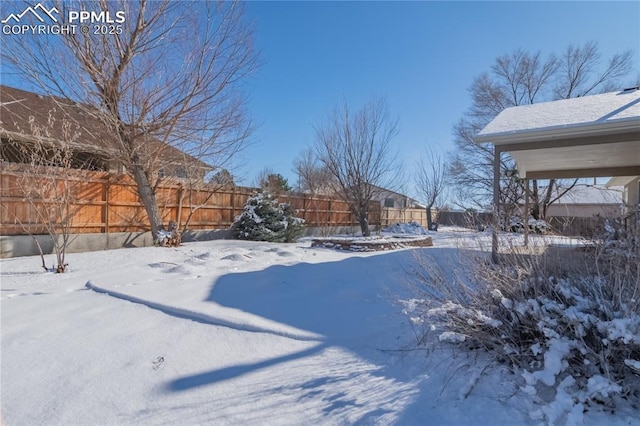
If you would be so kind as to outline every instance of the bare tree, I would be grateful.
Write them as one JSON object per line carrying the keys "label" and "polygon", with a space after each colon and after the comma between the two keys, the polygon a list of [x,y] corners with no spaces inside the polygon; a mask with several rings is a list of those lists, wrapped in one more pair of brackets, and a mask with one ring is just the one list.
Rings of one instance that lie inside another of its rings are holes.
{"label": "bare tree", "polygon": [[273,168],[269,166],[265,166],[264,168],[258,171],[253,180],[253,186],[258,188],[262,188],[263,182],[264,184],[267,180],[269,175],[273,175],[276,173],[274,169]]}
{"label": "bare tree", "polygon": [[[463,118],[454,128],[454,140],[457,149],[453,152],[449,161],[448,173],[458,205],[465,208],[480,209],[490,209],[493,190],[493,147],[488,144],[476,144],[473,139],[475,135],[482,127],[479,123]],[[518,204],[523,198],[524,188],[517,180],[509,178],[501,178],[500,183],[499,201],[507,218],[514,214]],[[509,155],[502,155],[500,161],[501,176],[506,176],[508,170],[514,170],[516,166],[515,162]]]}
{"label": "bare tree", "polygon": [[427,223],[428,230],[432,230],[432,209],[434,206],[439,207],[444,200],[445,191],[447,187],[447,166],[445,158],[432,150],[425,150],[416,165],[416,173],[414,178],[416,187],[426,205]]}
{"label": "bare tree", "polygon": [[319,162],[313,148],[306,148],[294,161],[294,170],[298,177],[298,189],[303,192],[307,192],[311,194],[335,194],[337,190],[334,180],[329,170]]}
{"label": "bare tree", "polygon": [[598,92],[603,92],[615,90],[619,88],[615,83],[618,78],[628,75],[632,70],[632,51],[628,51],[614,54],[608,61],[605,67],[601,67],[601,56],[597,43],[591,41],[582,46],[569,45],[560,59],[559,76],[554,92],[556,99],[564,99],[584,96]]}
{"label": "bare tree", "polygon": [[347,202],[358,221],[363,235],[370,235],[368,220],[369,203],[377,192],[382,188],[391,189],[400,169],[396,164],[395,157],[391,151],[391,143],[397,132],[397,120],[391,118],[386,102],[382,99],[368,102],[363,108],[353,112],[345,102],[342,108],[336,108],[324,123],[316,127],[316,142],[315,149],[319,160],[330,173],[339,188],[338,194]]}
{"label": "bare tree", "polygon": [[[80,207],[78,202],[85,176],[79,171],[85,164],[74,155],[73,146],[77,138],[77,128],[66,120],[56,123],[56,113],[51,110],[47,123],[37,123],[30,118],[30,129],[23,132],[29,135],[29,143],[19,143],[11,138],[3,142],[2,158],[11,151],[11,156],[19,159],[20,164],[12,165],[17,175],[16,184],[18,190],[28,206],[29,217],[21,219],[19,214],[3,203],[3,208],[7,209],[14,219],[33,239],[38,249],[44,269],[62,273],[67,269],[66,254],[71,235],[72,222]],[[37,236],[44,234],[50,237],[56,260],[52,268],[46,266],[44,251]],[[51,130],[57,126],[55,142]]]}
{"label": "bare tree", "polygon": [[[476,144],[473,139],[478,132],[501,111],[505,108],[561,98],[580,96],[617,87],[619,78],[627,74],[631,68],[631,52],[613,55],[604,68],[600,66],[600,56],[596,42],[590,42],[581,47],[569,46],[560,57],[552,55],[544,60],[539,53],[529,53],[518,50],[509,55],[504,55],[497,58],[490,71],[482,74],[476,78],[470,88],[472,104],[465,116],[454,127],[454,134],[457,150],[452,156],[449,169],[459,202],[464,205],[473,205],[477,207],[487,207],[490,203],[492,191],[492,169],[493,149],[490,145]],[[536,219],[545,217],[549,205],[573,187],[578,180],[572,180],[564,182],[553,179],[542,184],[532,181],[532,214]],[[524,192],[523,180],[506,177],[517,167],[510,155],[504,154],[501,160],[500,204],[511,212],[522,199]]]}
{"label": "bare tree", "polygon": [[[306,195],[311,195],[305,201],[308,210],[321,210],[326,209],[326,201],[322,199],[325,196],[334,196],[338,194],[339,190],[330,172],[319,160],[313,147],[306,147],[293,162],[294,171],[298,177],[297,191],[301,192]],[[328,236],[336,232],[329,222],[331,215],[325,215],[326,221],[325,226],[320,227],[321,236]]]}
{"label": "bare tree", "polygon": [[244,23],[244,4],[239,2],[217,2],[125,1],[90,0],[79,2],[55,2],[59,10],[123,11],[126,20],[115,33],[97,34],[93,31],[80,32],[71,36],[23,36],[6,38],[1,60],[27,82],[33,82],[47,93],[75,101],[89,115],[100,120],[113,140],[111,156],[125,167],[135,180],[138,194],[146,210],[155,240],[162,225],[162,219],[156,198],[158,184],[169,175],[180,175],[185,170],[201,170],[203,175],[209,165],[215,169],[225,164],[246,145],[252,126],[246,114],[242,83],[257,67],[257,59],[252,32]]}

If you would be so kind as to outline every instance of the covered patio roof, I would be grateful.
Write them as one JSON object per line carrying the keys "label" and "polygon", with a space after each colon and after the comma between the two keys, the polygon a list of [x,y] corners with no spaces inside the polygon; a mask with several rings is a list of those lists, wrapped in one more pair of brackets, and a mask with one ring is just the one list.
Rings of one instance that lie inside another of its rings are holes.
{"label": "covered patio roof", "polygon": [[476,136],[475,141],[479,143],[490,142],[501,152],[509,152],[517,162],[519,177],[531,179],[568,178],[614,176],[640,176],[640,90],[634,88],[623,91],[516,107],[505,109]]}
{"label": "covered patio roof", "polygon": [[[640,173],[640,88],[636,87],[622,91],[515,107],[505,109],[492,120],[475,138],[476,143],[491,143],[495,146],[494,155],[494,212],[498,212],[500,168],[500,154],[508,151],[516,161],[519,177],[527,179],[575,178],[590,177],[620,177],[619,182],[633,182]],[[495,214],[493,254],[497,260],[497,214]]]}

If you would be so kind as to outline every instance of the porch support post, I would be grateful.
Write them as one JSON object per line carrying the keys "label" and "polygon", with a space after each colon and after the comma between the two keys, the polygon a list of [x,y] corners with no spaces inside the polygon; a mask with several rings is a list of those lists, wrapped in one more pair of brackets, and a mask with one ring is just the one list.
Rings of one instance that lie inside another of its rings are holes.
{"label": "porch support post", "polygon": [[492,241],[492,259],[494,263],[498,263],[498,235],[500,223],[499,216],[500,168],[501,151],[500,146],[494,145],[493,174],[493,218]]}

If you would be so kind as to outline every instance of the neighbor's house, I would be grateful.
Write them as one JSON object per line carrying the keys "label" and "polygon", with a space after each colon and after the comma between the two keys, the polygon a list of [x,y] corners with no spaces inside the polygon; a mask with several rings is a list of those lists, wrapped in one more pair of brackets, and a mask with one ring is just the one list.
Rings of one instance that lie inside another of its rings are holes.
{"label": "neighbor's house", "polygon": [[[371,185],[373,189],[372,201],[379,201],[381,208],[409,209],[418,208],[425,208],[418,201],[406,195],[387,189],[375,185]],[[340,196],[340,190],[336,184],[329,183],[314,191],[315,194],[333,196]]]}
{"label": "neighbor's house", "polygon": [[[577,184],[548,206],[547,213],[547,217],[578,217],[587,218],[599,216],[600,217],[620,217],[624,212],[624,202],[623,200],[624,188],[619,186],[609,187],[606,185],[599,185]],[[520,204],[520,211],[524,211],[524,205]],[[551,198],[556,198],[557,188]]]}
{"label": "neighbor's house", "polygon": [[374,185],[374,195],[372,199],[380,202],[382,208],[408,209],[419,208],[425,208],[418,201],[406,195],[390,190],[380,187]]}
{"label": "neighbor's house", "polygon": [[[622,198],[626,208],[625,214],[628,215],[635,213],[640,220],[640,176],[625,176],[621,177],[612,177],[606,185],[608,187],[622,187]],[[639,157],[640,155],[640,141],[638,141],[638,145]]]}
{"label": "neighbor's house", "polygon": [[547,208],[548,216],[553,217],[620,217],[623,213],[623,187],[609,187],[602,185],[588,185],[580,184],[575,186]]}
{"label": "neighbor's house", "polygon": [[[59,146],[64,142],[72,152],[72,164],[74,168],[125,174],[126,168],[119,158],[118,141],[103,122],[88,108],[71,101],[51,96],[46,96],[0,84],[0,162],[17,163],[28,163],[30,158],[30,149],[37,144]],[[156,173],[161,177],[187,178],[188,174],[202,178],[212,167],[173,147],[150,136],[141,147],[142,156],[160,155],[162,159]]]}
{"label": "neighbor's house", "polygon": [[[416,222],[427,229],[428,224],[427,215],[425,207],[416,200],[404,194],[400,193],[376,186],[373,201],[380,201],[381,211],[381,226],[389,226],[398,223],[403,223]],[[432,220],[435,221],[437,212],[434,208],[431,213]]]}

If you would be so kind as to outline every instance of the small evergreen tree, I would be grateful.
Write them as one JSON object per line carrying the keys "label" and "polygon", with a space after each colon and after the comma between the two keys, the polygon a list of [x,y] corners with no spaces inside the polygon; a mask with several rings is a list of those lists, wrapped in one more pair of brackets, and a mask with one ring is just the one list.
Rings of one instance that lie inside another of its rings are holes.
{"label": "small evergreen tree", "polygon": [[235,237],[239,239],[257,241],[284,242],[292,242],[303,234],[303,226],[304,220],[296,217],[293,207],[287,203],[279,203],[272,195],[267,192],[261,192],[248,199],[244,207],[243,213],[237,217],[231,229]]}

